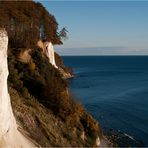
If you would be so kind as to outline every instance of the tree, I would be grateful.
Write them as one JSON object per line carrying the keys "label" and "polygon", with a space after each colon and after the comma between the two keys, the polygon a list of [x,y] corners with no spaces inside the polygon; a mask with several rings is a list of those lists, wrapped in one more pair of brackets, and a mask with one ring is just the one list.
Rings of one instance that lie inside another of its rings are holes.
{"label": "tree", "polygon": [[44,24],[42,23],[40,27],[40,39],[42,40],[46,40],[48,38],[46,36]]}
{"label": "tree", "polygon": [[63,39],[68,39],[68,34],[67,36],[68,32],[66,27],[63,27],[59,33],[59,37]]}
{"label": "tree", "polygon": [[[9,39],[9,46],[12,47],[29,47],[36,44],[38,40],[49,40],[54,44],[62,44],[61,37],[59,36],[58,29],[58,24],[54,16],[49,13],[42,5],[42,4],[37,2],[31,1],[0,1],[0,27],[5,27],[8,33]],[[64,36],[62,32],[60,36]]]}

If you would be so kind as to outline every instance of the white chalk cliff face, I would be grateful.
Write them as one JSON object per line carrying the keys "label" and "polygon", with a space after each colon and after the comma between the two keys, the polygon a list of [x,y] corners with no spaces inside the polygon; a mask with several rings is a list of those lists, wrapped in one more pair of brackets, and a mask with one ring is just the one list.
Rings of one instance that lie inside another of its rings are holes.
{"label": "white chalk cliff face", "polygon": [[54,48],[51,42],[45,42],[44,46],[45,44],[44,48],[44,52],[47,56],[49,58],[49,62],[56,68],[58,68],[55,62],[54,49]]}
{"label": "white chalk cliff face", "polygon": [[35,146],[26,138],[17,130],[17,126],[14,115],[13,114],[10,99],[10,97],[8,93],[7,80],[8,74],[7,55],[8,37],[6,32],[4,29],[0,29],[0,147],[28,147]]}

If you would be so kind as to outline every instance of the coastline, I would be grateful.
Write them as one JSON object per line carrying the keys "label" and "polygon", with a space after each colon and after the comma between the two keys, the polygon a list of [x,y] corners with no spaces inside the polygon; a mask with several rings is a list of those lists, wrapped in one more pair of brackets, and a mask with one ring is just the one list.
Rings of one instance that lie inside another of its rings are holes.
{"label": "coastline", "polygon": [[[74,68],[75,78],[70,81],[70,87],[73,91],[73,95],[84,105],[88,112],[92,114],[101,124],[105,135],[114,145],[125,146],[147,146],[146,137],[148,131],[143,131],[143,128],[146,129],[146,123],[145,119],[146,115],[146,111],[145,113],[138,109],[140,107],[146,110],[147,98],[147,71],[146,67],[144,63],[148,63],[148,56],[139,56],[115,57],[102,57],[100,56],[94,57],[88,56],[90,57],[65,57],[64,60],[65,64]],[[146,101],[144,105],[140,98],[141,97]],[[134,112],[133,108],[138,108]],[[138,112],[139,113],[144,116],[139,116]],[[140,61],[135,64],[136,60]],[[123,114],[124,111],[128,114]],[[92,62],[86,62],[90,60]],[[135,103],[139,101],[139,104]],[[135,120],[135,116],[137,117]]]}

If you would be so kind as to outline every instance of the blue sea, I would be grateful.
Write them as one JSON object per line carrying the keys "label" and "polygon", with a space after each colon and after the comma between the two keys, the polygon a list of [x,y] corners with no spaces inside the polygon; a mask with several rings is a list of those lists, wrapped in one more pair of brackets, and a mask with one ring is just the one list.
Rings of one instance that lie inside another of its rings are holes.
{"label": "blue sea", "polygon": [[75,97],[86,109],[89,112],[99,121],[101,126],[104,131],[108,131],[112,129],[120,132],[127,136],[133,140],[137,140],[142,142],[146,146],[148,146],[148,56],[65,56],[63,57],[65,65],[69,66],[73,68],[76,77],[70,80],[70,88],[72,92]]}

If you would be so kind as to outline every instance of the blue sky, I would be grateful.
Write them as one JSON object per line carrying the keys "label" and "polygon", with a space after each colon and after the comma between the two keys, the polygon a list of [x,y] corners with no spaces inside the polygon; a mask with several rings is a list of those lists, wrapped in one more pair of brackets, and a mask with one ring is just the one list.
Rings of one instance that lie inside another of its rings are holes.
{"label": "blue sky", "polygon": [[69,32],[68,36],[70,36],[68,40],[64,41],[64,45],[60,46],[56,46],[56,51],[63,55],[132,55],[130,54],[139,55],[143,55],[148,54],[148,1],[40,1],[52,15],[53,14],[57,20],[59,24],[59,28],[66,26]]}

